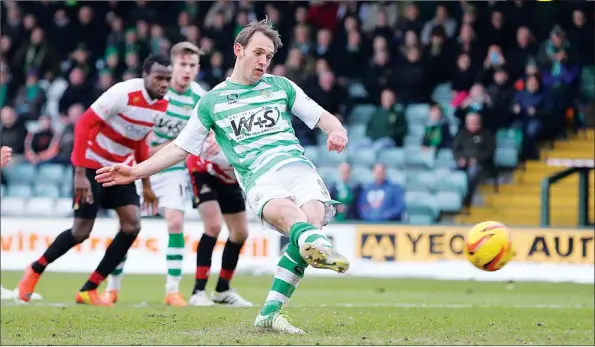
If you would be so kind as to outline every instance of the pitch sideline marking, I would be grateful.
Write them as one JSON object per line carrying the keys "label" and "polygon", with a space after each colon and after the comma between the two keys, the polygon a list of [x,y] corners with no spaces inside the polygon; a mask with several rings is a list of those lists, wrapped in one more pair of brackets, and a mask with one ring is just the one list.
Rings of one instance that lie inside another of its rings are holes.
{"label": "pitch sideline marking", "polygon": [[[411,308],[428,309],[445,308],[458,309],[481,308],[505,308],[528,309],[594,309],[594,307],[583,305],[570,305],[548,304],[526,305],[508,305],[486,304],[472,305],[474,304],[434,304],[412,303],[338,303],[336,304],[326,304],[310,305],[298,304],[294,305],[288,304],[286,308],[309,308],[313,307],[344,308]],[[45,302],[39,301],[27,303],[19,303],[12,300],[6,300],[2,302],[2,306],[7,307],[25,306],[48,307],[70,307],[79,305],[75,303]],[[138,308],[165,307],[161,304],[150,304],[145,302],[134,304],[117,304],[118,307]],[[214,306],[217,307],[226,307],[224,306]]]}

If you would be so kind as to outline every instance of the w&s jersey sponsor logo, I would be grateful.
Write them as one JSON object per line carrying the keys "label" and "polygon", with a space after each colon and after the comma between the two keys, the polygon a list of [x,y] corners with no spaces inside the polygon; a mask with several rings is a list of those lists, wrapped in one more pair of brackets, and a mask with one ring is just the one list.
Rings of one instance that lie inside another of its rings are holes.
{"label": "w&s jersey sponsor logo", "polygon": [[281,130],[279,123],[280,117],[280,113],[278,109],[273,107],[264,107],[255,111],[252,110],[230,116],[230,122],[233,133],[233,136],[236,141],[240,141],[258,136],[263,134],[276,132]]}

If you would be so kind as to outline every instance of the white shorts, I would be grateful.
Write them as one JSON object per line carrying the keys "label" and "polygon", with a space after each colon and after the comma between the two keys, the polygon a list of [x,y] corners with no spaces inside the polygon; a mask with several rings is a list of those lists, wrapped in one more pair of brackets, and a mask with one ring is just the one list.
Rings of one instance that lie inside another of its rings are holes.
{"label": "white shorts", "polygon": [[150,177],[151,185],[153,191],[158,199],[158,205],[160,210],[165,208],[169,209],[178,210],[184,212],[187,204],[190,200],[190,179],[187,170],[177,170],[167,172],[159,173]]}
{"label": "white shorts", "polygon": [[269,172],[260,177],[250,189],[246,195],[251,208],[256,212],[258,216],[267,227],[276,230],[273,226],[265,222],[262,218],[262,210],[267,202],[273,199],[282,198],[289,198],[300,207],[307,202],[313,200],[317,200],[323,202],[325,206],[325,214],[323,224],[325,226],[336,213],[334,206],[338,202],[331,199],[329,192],[322,179],[316,170],[304,163],[298,162],[286,165],[275,171]]}

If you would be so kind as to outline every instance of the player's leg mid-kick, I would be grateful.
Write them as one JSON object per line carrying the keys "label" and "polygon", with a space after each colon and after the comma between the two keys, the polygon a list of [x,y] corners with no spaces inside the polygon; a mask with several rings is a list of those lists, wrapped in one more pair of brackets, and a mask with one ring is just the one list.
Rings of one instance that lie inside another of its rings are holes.
{"label": "player's leg mid-kick", "polygon": [[[187,302],[183,297],[180,291],[180,286],[185,248],[183,224],[184,220],[184,211],[189,197],[187,192],[190,179],[183,160],[175,165],[151,177],[151,184],[159,202],[159,209],[166,220],[168,235],[168,243],[166,253],[167,270],[164,301],[166,305],[177,307],[187,306]],[[155,120],[150,153],[154,153],[174,139],[185,125],[192,115],[192,111],[199,100],[206,92],[194,81],[199,70],[199,61],[200,51],[196,46],[188,42],[181,42],[174,45],[171,50],[171,60],[173,65],[172,80],[167,97],[169,101],[166,113]],[[109,276],[107,288],[103,296],[107,301],[116,302],[120,288],[120,284],[123,273],[124,262]]]}
{"label": "player's leg mid-kick", "polygon": [[[223,156],[219,154],[214,157],[207,155],[201,157],[189,156],[187,163],[191,175],[194,194],[194,207],[197,207],[204,225],[204,232],[197,247],[196,262],[195,284],[189,303],[193,306],[211,306],[215,303],[235,307],[250,307],[254,305],[245,299],[229,286],[239,260],[241,250],[248,235],[248,227],[244,197],[231,168]],[[213,252],[224,221],[229,231],[229,236],[224,246],[221,261],[221,267],[215,289],[210,297],[205,290],[210,273]],[[216,141],[211,144],[216,148]]]}

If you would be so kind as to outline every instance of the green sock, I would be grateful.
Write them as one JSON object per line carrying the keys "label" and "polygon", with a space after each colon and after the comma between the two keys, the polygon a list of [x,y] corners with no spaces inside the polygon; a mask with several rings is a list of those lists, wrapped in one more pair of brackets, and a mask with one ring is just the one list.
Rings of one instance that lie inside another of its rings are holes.
{"label": "green sock", "polygon": [[179,291],[179,284],[181,280],[181,276],[184,250],[184,233],[176,233],[174,234],[169,234],[169,238],[166,256],[166,261],[168,270],[167,274],[166,291],[168,293]]}
{"label": "green sock", "polygon": [[306,243],[317,243],[322,244],[326,246],[332,246],[328,238],[324,235],[320,229],[311,224],[303,222],[299,222],[292,225],[290,231],[290,235],[289,235],[291,244],[295,246],[299,249],[299,247]]}
{"label": "green sock", "polygon": [[118,291],[120,290],[121,282],[121,278],[123,275],[123,268],[125,264],[127,258],[127,254],[121,262],[112,273],[108,276],[107,281],[107,290],[113,290]]}
{"label": "green sock", "polygon": [[286,252],[282,255],[277,265],[273,282],[270,290],[267,296],[264,306],[259,313],[264,316],[280,310],[282,306],[286,303],[295,291],[304,275],[305,270],[308,265],[301,257],[298,248],[291,244],[287,248]]}

